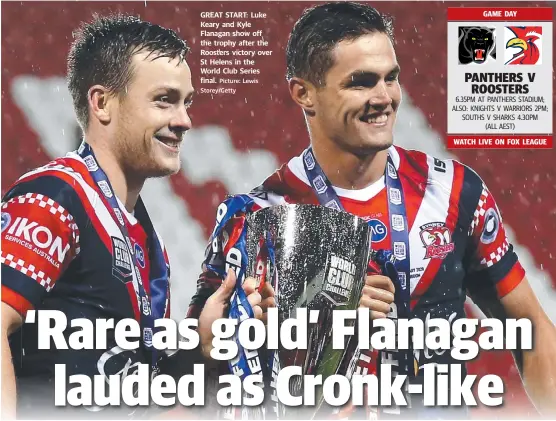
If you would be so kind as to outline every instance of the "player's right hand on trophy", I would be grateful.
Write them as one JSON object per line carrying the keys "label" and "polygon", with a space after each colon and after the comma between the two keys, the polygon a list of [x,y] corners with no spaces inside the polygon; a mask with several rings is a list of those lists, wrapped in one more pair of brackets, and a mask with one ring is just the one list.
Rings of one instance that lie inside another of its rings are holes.
{"label": "player's right hand on trophy", "polygon": [[370,316],[372,320],[382,318],[386,318],[390,310],[390,305],[394,300],[395,287],[390,278],[382,275],[367,275],[365,279],[365,284],[363,288],[359,306],[365,308],[370,308]]}

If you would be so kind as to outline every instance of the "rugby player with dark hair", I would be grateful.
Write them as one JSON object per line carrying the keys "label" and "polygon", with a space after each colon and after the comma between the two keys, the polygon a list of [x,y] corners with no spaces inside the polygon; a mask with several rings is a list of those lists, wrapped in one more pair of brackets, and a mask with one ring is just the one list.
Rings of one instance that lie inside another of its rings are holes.
{"label": "rugby player with dark hair", "polygon": [[[366,219],[373,229],[372,249],[391,251],[396,260],[397,279],[369,270],[359,305],[371,309],[371,318],[443,318],[452,321],[466,317],[463,305],[468,294],[487,315],[500,318],[526,318],[531,320],[535,330],[533,351],[514,351],[515,358],[529,395],[542,414],[553,414],[556,407],[556,330],[537,300],[512,245],[508,242],[500,213],[492,194],[472,169],[454,160],[441,160],[415,150],[407,150],[394,145],[393,130],[402,97],[399,79],[400,69],[394,46],[392,21],[367,4],[341,2],[323,4],[306,10],[294,26],[287,47],[287,82],[292,99],[302,109],[309,133],[310,146],[299,156],[293,158],[248,195],[251,202],[234,217],[223,232],[227,238],[243,214],[271,206],[293,203],[321,205],[349,212]],[[381,353],[382,363],[392,363],[413,382],[421,382],[424,364],[459,364],[448,352]],[[425,408],[416,396],[412,396],[412,408],[382,408],[378,417],[466,417],[465,408]],[[199,278],[197,295],[192,299],[192,308],[198,312],[211,290],[211,271],[207,271]],[[380,373],[380,365],[366,358],[358,361],[358,373]],[[213,261],[224,261],[225,257],[210,256]]]}

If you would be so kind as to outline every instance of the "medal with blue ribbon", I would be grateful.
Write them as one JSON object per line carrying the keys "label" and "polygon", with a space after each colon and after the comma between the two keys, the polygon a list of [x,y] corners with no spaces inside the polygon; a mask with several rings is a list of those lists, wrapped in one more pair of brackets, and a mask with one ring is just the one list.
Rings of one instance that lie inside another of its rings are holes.
{"label": "medal with blue ribbon", "polygon": [[[139,268],[140,263],[132,245],[127,227],[122,216],[122,211],[107,175],[98,164],[89,143],[83,142],[77,152],[86,164],[89,172],[94,181],[99,187],[109,205],[110,214],[117,225],[126,243],[132,260],[134,264],[132,277],[134,290],[136,294],[140,314],[141,336],[141,343],[151,357],[151,376],[155,376],[158,372],[158,352],[152,344],[152,338],[154,333],[154,320],[164,317],[167,303],[168,285],[169,274],[163,250],[152,225],[148,219],[144,228],[151,240],[151,246],[149,252],[150,266],[149,283],[151,296],[146,292]],[[137,211],[146,214],[146,210],[140,197],[136,206]]]}
{"label": "medal with blue ribbon", "polygon": [[[395,287],[394,303],[397,308],[398,318],[410,319],[410,281],[409,237],[405,203],[401,182],[396,168],[389,153],[388,155],[385,176],[385,183],[388,199],[388,214],[391,237],[392,250],[377,250],[372,252],[372,257],[380,266],[383,274],[391,279]],[[331,183],[318,163],[310,146],[303,154],[303,164],[308,180],[317,197],[320,204],[341,211],[345,210]],[[410,376],[414,375],[413,364],[413,353],[411,349],[404,352],[397,352],[400,362],[401,372]]]}

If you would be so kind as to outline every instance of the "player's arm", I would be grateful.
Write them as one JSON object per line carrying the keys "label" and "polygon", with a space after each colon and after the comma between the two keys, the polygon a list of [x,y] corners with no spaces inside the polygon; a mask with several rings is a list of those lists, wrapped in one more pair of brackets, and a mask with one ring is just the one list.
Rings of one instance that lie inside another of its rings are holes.
{"label": "player's arm", "polygon": [[22,323],[22,317],[18,312],[8,305],[3,302],[1,304],[1,344],[2,360],[1,367],[2,377],[1,384],[2,382],[1,392],[2,396],[1,403],[2,410],[1,415],[2,419],[15,419],[16,411],[16,383],[11,351],[8,340],[9,335],[18,329]]}
{"label": "player's arm", "polygon": [[[28,310],[36,308],[47,295],[79,250],[77,226],[71,214],[58,202],[45,195],[29,192],[29,185],[23,184],[12,189],[2,203],[1,259],[2,291],[2,329],[1,333],[2,349],[2,415],[8,417],[15,416],[16,400],[16,391],[15,374],[9,342],[9,336],[20,328]],[[55,180],[49,184],[54,185]]]}
{"label": "player's arm", "polygon": [[512,351],[528,393],[538,410],[544,414],[556,415],[556,329],[543,310],[528,281],[512,245],[508,242],[500,213],[492,195],[483,184],[482,194],[477,207],[474,211],[474,217],[470,229],[468,256],[466,267],[467,275],[465,283],[469,294],[473,300],[488,317],[494,317],[504,321],[509,318],[526,318],[531,321],[533,328],[533,349],[529,351],[519,350]]}
{"label": "player's arm", "polygon": [[[220,206],[217,212],[216,227],[223,224],[219,235],[214,236],[207,248],[202,274],[199,278],[197,291],[193,298],[189,309],[188,316],[198,318],[199,322],[198,330],[200,337],[201,356],[207,362],[213,362],[210,356],[213,338],[212,329],[212,323],[219,318],[227,317],[229,308],[229,300],[236,283],[236,277],[234,272],[226,269],[226,254],[240,236],[245,223],[245,214],[243,210],[235,213],[226,209],[238,208],[233,205],[244,199],[240,197],[229,199]],[[256,287],[256,282],[254,278],[246,278],[242,285],[256,318],[265,319],[267,308],[276,306],[274,290],[268,283],[259,291]],[[229,216],[227,212],[232,212]]]}
{"label": "player's arm", "polygon": [[[213,238],[208,244],[201,273],[197,281],[197,289],[191,300],[187,314],[188,318],[198,319],[198,332],[200,339],[199,347],[191,351],[178,351],[159,365],[161,371],[177,378],[184,374],[190,374],[193,370],[193,365],[197,363],[203,363],[213,367],[217,362],[210,357],[213,337],[212,330],[212,323],[217,319],[227,317],[229,309],[229,301],[236,284],[236,276],[233,270],[226,271],[225,256],[225,244],[230,238],[232,243],[243,226],[245,216],[233,217],[225,224],[221,233]],[[243,287],[246,292],[247,298],[252,307],[256,317],[263,318],[267,307],[275,305],[273,289],[267,286],[260,293],[255,287],[255,279],[248,278],[244,282]],[[221,204],[217,212],[216,228],[218,226],[227,212],[223,211],[226,202]]]}
{"label": "player's arm", "polygon": [[553,417],[556,413],[556,328],[543,310],[526,277],[512,291],[498,300],[494,297],[487,299],[478,298],[482,310],[490,317],[496,317],[501,319],[512,318],[518,319],[523,318],[531,320],[533,328],[533,349],[512,351],[528,394],[539,412],[544,416]]}

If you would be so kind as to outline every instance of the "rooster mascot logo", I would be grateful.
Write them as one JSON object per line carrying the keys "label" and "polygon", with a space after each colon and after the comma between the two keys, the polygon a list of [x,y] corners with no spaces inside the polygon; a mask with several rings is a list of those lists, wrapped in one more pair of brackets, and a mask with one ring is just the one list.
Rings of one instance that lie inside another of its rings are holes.
{"label": "rooster mascot logo", "polygon": [[451,233],[444,223],[440,222],[435,222],[422,225],[421,228],[420,236],[426,250],[424,259],[429,259],[436,258],[443,259],[450,253],[454,251],[455,246],[451,238]]}
{"label": "rooster mascot logo", "polygon": [[506,34],[506,45],[505,64],[512,65],[530,65],[541,64],[540,60],[541,56],[542,27],[538,26],[521,27],[513,26],[505,28]]}

